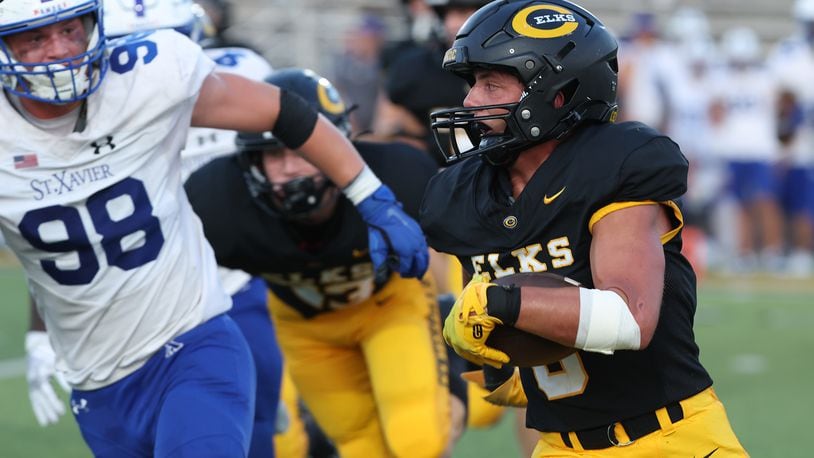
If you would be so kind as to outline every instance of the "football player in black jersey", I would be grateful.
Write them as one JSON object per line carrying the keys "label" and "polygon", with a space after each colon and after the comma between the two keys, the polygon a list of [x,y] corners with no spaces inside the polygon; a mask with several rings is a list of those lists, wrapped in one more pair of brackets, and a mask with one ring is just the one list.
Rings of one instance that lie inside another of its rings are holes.
{"label": "football player in black jersey", "polygon": [[[432,248],[457,255],[471,278],[444,324],[444,338],[461,355],[488,368],[502,368],[509,356],[484,344],[494,326],[512,326],[579,349],[575,353],[551,365],[499,371],[486,368],[486,381],[509,402],[528,404],[527,424],[541,432],[533,456],[746,456],[712,387],[711,378],[701,364],[692,329],[696,305],[695,274],[680,252],[683,221],[680,198],[686,192],[687,162],[673,141],[641,123],[616,124],[617,42],[598,19],[584,9],[565,0],[494,1],[471,16],[446,54],[443,66],[472,84],[462,107],[433,113],[433,129],[453,131],[449,160],[458,161],[430,180],[421,209],[421,222]],[[581,288],[501,287],[489,281],[518,272],[553,272],[580,281]]]}
{"label": "football player in black jersey", "polygon": [[[451,412],[447,368],[435,290],[431,282],[401,277],[397,272],[374,270],[369,249],[367,227],[352,204],[324,174],[269,133],[261,134],[239,133],[237,155],[216,159],[195,172],[186,183],[187,194],[221,265],[241,269],[265,279],[270,289],[269,303],[286,366],[302,399],[343,457],[416,456],[441,456],[449,447]],[[426,183],[438,167],[421,151],[400,143],[353,142],[369,166],[396,195],[408,215],[416,216]],[[276,72],[268,79],[304,99],[348,134],[348,112],[331,82],[308,70],[288,69]]]}

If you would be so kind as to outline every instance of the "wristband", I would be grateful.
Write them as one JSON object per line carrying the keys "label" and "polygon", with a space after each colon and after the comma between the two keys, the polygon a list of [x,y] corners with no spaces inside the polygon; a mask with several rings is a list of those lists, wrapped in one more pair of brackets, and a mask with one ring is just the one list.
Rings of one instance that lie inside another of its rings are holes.
{"label": "wristband", "polygon": [[379,179],[366,164],[363,169],[342,191],[349,200],[356,206],[376,191],[382,184]]}
{"label": "wristband", "polygon": [[502,322],[504,326],[514,326],[519,316],[521,301],[520,288],[515,286],[493,286],[486,289],[487,305],[487,313],[491,316],[497,318]]}

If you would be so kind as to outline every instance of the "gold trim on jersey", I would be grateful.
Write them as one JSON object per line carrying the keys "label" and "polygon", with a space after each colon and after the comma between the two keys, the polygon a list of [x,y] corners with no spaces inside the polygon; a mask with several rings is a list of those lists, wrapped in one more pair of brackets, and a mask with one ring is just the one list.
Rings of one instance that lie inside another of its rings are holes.
{"label": "gold trim on jersey", "polygon": [[589,221],[589,232],[593,232],[594,225],[600,220],[609,214],[622,209],[645,205],[664,205],[672,210],[675,218],[678,222],[677,226],[660,237],[662,245],[666,244],[675,237],[684,226],[683,216],[679,207],[674,201],[668,201],[658,202],[649,200],[647,201],[640,201],[618,202],[612,203],[596,211],[591,217]]}

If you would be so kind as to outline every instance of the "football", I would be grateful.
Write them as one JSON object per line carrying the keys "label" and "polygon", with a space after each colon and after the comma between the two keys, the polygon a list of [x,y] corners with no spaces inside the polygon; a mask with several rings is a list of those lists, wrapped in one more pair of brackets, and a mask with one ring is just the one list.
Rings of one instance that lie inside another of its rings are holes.
{"label": "football", "polygon": [[[504,352],[510,357],[510,364],[519,367],[530,367],[551,364],[575,352],[575,348],[565,346],[536,335],[508,326],[497,326],[491,333],[486,341],[486,345]],[[493,282],[504,286],[513,285],[518,286],[561,287],[579,287],[579,282],[554,274],[553,273],[519,273],[493,280]]]}

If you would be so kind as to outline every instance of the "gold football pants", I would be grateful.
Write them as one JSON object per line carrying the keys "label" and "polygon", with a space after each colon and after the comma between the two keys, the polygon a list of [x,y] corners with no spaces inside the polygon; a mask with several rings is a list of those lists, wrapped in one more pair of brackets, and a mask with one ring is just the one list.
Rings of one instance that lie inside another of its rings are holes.
{"label": "gold football pants", "polygon": [[638,457],[655,458],[688,457],[739,458],[748,456],[732,430],[724,408],[711,387],[680,402],[684,415],[683,419],[673,424],[664,408],[656,411],[660,429],[629,444],[625,445],[629,441],[623,427],[616,422],[614,432],[620,446],[613,446],[597,450],[583,450],[575,433],[568,433],[572,447],[566,446],[560,433],[542,433],[533,453],[533,458],[548,457],[602,457],[619,458]]}
{"label": "gold football pants", "polygon": [[343,458],[400,457],[438,457],[444,452],[450,432],[450,403],[447,381],[448,374],[434,287],[414,279],[403,279],[395,274],[380,291],[364,302],[305,320],[271,293],[269,304],[275,323],[279,342],[291,377],[301,397],[327,435],[335,444]]}
{"label": "gold football pants", "polygon": [[299,395],[288,372],[287,365],[284,365],[280,394],[280,401],[285,405],[289,418],[289,424],[286,431],[274,435],[275,455],[280,458],[306,458],[308,454],[309,440],[305,425],[300,414],[299,403]]}

